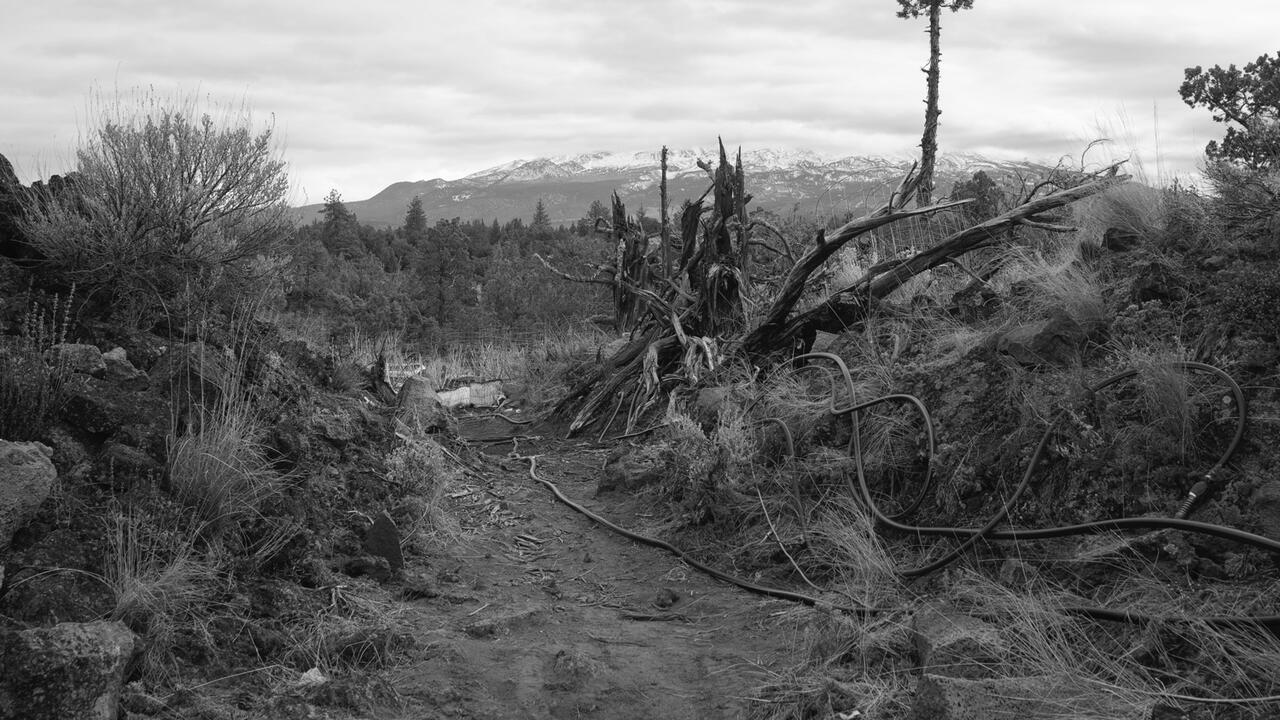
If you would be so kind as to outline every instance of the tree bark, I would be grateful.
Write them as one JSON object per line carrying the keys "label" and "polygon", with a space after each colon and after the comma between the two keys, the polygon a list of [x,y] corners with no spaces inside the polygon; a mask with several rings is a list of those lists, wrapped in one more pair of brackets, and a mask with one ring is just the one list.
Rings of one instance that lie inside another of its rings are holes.
{"label": "tree bark", "polygon": [[923,206],[931,204],[934,185],[934,172],[937,149],[937,132],[940,113],[939,100],[940,56],[940,30],[941,0],[936,0],[929,5],[930,62],[927,71],[927,89],[925,123],[921,144],[922,155],[920,177],[916,200],[918,205]]}

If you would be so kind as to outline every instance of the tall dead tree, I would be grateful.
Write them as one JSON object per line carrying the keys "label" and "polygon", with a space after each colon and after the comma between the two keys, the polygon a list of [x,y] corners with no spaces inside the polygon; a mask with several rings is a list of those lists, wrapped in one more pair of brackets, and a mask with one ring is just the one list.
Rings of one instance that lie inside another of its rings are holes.
{"label": "tall dead tree", "polygon": [[917,18],[923,13],[927,13],[929,24],[928,31],[930,47],[930,63],[924,71],[927,77],[926,110],[921,146],[920,182],[917,191],[917,204],[924,206],[931,202],[934,183],[934,168],[937,151],[937,131],[940,114],[939,97],[940,71],[940,21],[941,11],[944,7],[954,12],[963,9],[972,9],[973,0],[897,0],[900,7],[897,16],[901,18]]}
{"label": "tall dead tree", "polygon": [[[748,255],[756,225],[748,220],[745,209],[751,197],[746,193],[740,155],[731,163],[721,144],[718,167],[699,163],[711,178],[711,188],[698,200],[684,203],[680,215],[679,247],[653,248],[642,232],[624,248],[620,237],[617,265],[598,267],[596,277],[578,277],[550,268],[566,279],[607,284],[635,301],[627,345],[583,377],[558,404],[553,413],[570,420],[571,435],[600,420],[609,425],[625,405],[627,428],[663,400],[675,385],[696,383],[701,376],[736,358],[758,367],[767,367],[791,356],[796,350],[807,351],[817,330],[837,332],[861,327],[879,305],[913,276],[956,260],[966,253],[998,242],[1017,226],[1043,227],[1057,220],[1044,214],[1127,180],[1114,166],[1100,173],[1075,178],[1069,185],[1041,185],[1045,195],[1032,194],[1023,204],[1003,214],[945,238],[933,246],[910,257],[874,265],[860,280],[802,308],[810,279],[846,244],[888,224],[957,207],[969,201],[952,201],[908,208],[922,181],[914,166],[883,206],[828,233],[819,230],[807,251],[797,258],[787,244],[779,256],[794,260],[771,296],[749,298],[765,310],[763,316],[749,324],[744,308],[752,288],[764,288],[748,278]],[[678,258],[670,273],[663,271],[662,257],[673,257],[678,248]],[[620,201],[615,197],[615,229],[619,224]]]}

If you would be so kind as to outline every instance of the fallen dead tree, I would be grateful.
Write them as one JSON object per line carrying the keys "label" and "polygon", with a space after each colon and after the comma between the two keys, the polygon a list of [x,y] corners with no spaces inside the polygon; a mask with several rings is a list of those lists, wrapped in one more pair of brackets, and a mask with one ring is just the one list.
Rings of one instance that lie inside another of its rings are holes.
{"label": "fallen dead tree", "polygon": [[[968,201],[947,201],[909,208],[920,180],[913,167],[883,206],[828,233],[819,231],[807,251],[797,258],[779,232],[748,220],[741,154],[731,163],[722,145],[717,169],[701,163],[712,184],[699,200],[685,203],[680,213],[678,238],[669,234],[665,188],[665,147],[663,151],[662,233],[653,237],[628,223],[622,203],[614,196],[613,222],[607,229],[618,244],[614,264],[596,266],[594,276],[573,276],[541,261],[559,276],[574,281],[600,283],[613,288],[618,327],[630,332],[630,341],[576,384],[552,412],[569,420],[570,435],[600,421],[611,426],[624,407],[627,428],[663,400],[676,385],[696,383],[701,375],[735,359],[757,367],[768,367],[810,347],[817,331],[838,332],[861,327],[877,306],[912,277],[958,259],[976,249],[992,246],[1018,226],[1065,229],[1047,213],[1129,180],[1115,165],[1093,174],[1077,174],[1070,183],[1042,184],[1032,191],[1025,202],[1003,214],[952,235],[910,257],[875,265],[856,281],[808,307],[800,307],[811,280],[839,250],[854,240],[889,224],[954,208]],[[762,245],[792,262],[776,288],[766,289],[751,278],[750,248]],[[752,233],[765,228],[784,241],[783,249],[771,248]],[[767,308],[757,320],[747,321],[746,304]]]}

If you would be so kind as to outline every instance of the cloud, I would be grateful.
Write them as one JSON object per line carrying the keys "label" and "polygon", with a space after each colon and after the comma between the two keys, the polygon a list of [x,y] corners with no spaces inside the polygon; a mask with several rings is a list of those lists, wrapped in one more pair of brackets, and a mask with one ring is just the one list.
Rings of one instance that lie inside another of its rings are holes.
{"label": "cloud", "polygon": [[[923,20],[898,20],[889,0],[812,0],[801,4],[766,0],[622,0],[517,2],[490,0],[445,3],[209,0],[195,4],[154,0],[63,0],[6,7],[7,42],[0,49],[0,65],[16,69],[0,79],[7,112],[0,119],[0,148],[26,180],[70,166],[70,149],[86,124],[86,96],[94,86],[107,93],[140,85],[251,104],[263,121],[273,116],[298,188],[315,199],[333,186],[350,198],[368,197],[395,180],[457,176],[513,158],[589,151],[712,144],[718,134],[734,145],[803,147],[834,155],[908,153],[919,141],[927,45]],[[1221,133],[1204,112],[1184,107],[1176,97],[1183,67],[1246,62],[1272,49],[1279,11],[1271,0],[1237,0],[1230,12],[1192,0],[1163,1],[1154,19],[1151,4],[1088,0],[1066,3],[984,2],[968,10],[943,16],[942,149],[1047,159],[1082,148],[1093,126],[1130,113],[1132,145],[1154,148],[1158,114],[1159,146],[1170,162],[1190,168],[1207,140]]]}

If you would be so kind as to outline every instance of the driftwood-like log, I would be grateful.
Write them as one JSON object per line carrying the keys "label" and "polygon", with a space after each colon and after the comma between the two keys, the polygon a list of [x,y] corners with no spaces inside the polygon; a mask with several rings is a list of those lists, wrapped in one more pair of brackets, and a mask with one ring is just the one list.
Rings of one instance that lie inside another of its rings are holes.
{"label": "driftwood-like log", "polygon": [[571,282],[590,284],[598,284],[610,287],[615,286],[617,282],[616,275],[616,267],[605,265],[599,265],[593,266],[601,276],[595,277],[580,275],[573,275],[555,267],[538,253],[532,253],[547,270],[561,278]]}
{"label": "driftwood-like log", "polygon": [[830,237],[819,233],[812,248],[793,265],[761,323],[745,337],[744,343],[748,353],[766,353],[783,347],[774,341],[784,327],[788,316],[803,295],[807,281],[828,259],[850,241],[880,227],[911,217],[928,214],[966,204],[969,200],[945,202],[920,208],[902,209],[915,185],[914,175],[910,172],[899,188],[885,205],[868,215],[849,222],[834,231]]}
{"label": "driftwood-like log", "polygon": [[992,244],[1008,229],[1023,222],[1028,218],[1053,209],[1062,207],[1127,181],[1129,176],[1116,174],[1114,170],[1104,177],[1032,200],[1001,215],[949,236],[934,246],[903,260],[883,264],[850,285],[834,293],[822,303],[789,319],[777,334],[767,337],[749,336],[745,344],[759,352],[792,347],[796,338],[809,338],[818,330],[836,333],[861,326],[871,308],[915,276],[956,259],[969,252]]}

